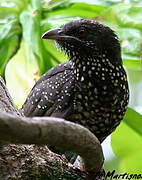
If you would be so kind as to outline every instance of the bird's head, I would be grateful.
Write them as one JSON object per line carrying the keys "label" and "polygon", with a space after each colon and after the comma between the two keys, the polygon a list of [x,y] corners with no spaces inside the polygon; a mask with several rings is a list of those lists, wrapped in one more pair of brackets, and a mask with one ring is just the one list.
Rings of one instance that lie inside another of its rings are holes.
{"label": "bird's head", "polygon": [[60,28],[51,30],[44,33],[42,37],[44,39],[49,39],[56,40],[57,44],[68,54],[71,59],[75,56],[88,57],[91,57],[89,58],[100,56],[108,58],[113,64],[120,64],[121,62],[121,56],[120,43],[119,43],[117,35],[108,27],[96,21],[87,19],[82,19],[78,20],[75,20],[61,26]]}

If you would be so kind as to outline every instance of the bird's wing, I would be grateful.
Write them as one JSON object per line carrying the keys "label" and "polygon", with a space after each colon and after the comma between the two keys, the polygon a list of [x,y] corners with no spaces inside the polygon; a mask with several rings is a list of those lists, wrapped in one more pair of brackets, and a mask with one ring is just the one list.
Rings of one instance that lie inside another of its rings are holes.
{"label": "bird's wing", "polygon": [[[74,76],[71,62],[69,61],[70,62],[63,63],[53,68],[46,73],[36,82],[22,108],[23,109],[21,109],[25,116],[48,116],[55,112],[59,112],[61,108],[62,109],[65,108],[66,104],[65,102],[69,100],[73,91]],[[71,87],[73,88],[68,88]]]}
{"label": "bird's wing", "polygon": [[71,61],[67,61],[69,62],[66,62],[59,64],[55,67],[51,68],[49,71],[42,75],[42,77],[36,82],[35,86],[37,86],[37,84],[41,83],[41,82],[46,80],[59,73],[61,73],[65,71],[66,70],[71,70],[71,72],[73,68],[72,65]]}

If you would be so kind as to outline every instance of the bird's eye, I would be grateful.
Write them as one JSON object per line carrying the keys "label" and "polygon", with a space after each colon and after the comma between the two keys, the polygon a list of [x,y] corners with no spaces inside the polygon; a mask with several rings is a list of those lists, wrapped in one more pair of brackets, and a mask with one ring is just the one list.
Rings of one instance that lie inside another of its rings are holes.
{"label": "bird's eye", "polygon": [[82,29],[80,29],[78,33],[80,37],[84,37],[86,35],[86,31],[83,27]]}

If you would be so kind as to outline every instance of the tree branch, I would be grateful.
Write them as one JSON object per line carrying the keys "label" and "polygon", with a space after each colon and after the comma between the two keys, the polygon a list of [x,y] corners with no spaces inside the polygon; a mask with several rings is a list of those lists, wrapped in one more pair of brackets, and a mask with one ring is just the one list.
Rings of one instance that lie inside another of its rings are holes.
{"label": "tree branch", "polygon": [[[1,145],[8,144],[28,144],[45,145],[49,145],[59,147],[60,149],[72,151],[78,154],[83,158],[85,165],[85,170],[91,174],[95,174],[101,171],[103,164],[104,159],[102,150],[101,145],[98,140],[89,130],[82,126],[62,119],[50,117],[36,117],[30,118],[22,117],[22,115],[13,105],[12,100],[4,83],[0,77],[0,110],[1,108],[0,115],[0,141]],[[101,177],[96,179],[102,179]],[[25,148],[28,149],[28,146]]]}
{"label": "tree branch", "polygon": [[29,144],[46,145],[55,146],[61,149],[66,150],[72,151],[80,155],[83,159],[85,163],[85,167],[87,171],[98,172],[101,170],[103,163],[103,154],[101,146],[97,138],[87,129],[77,124],[66,121],[62,119],[49,117],[38,117],[32,118],[20,117],[6,113],[2,112],[0,112],[0,141],[5,142],[16,144]]}
{"label": "tree branch", "polygon": [[9,93],[7,88],[6,87],[4,82],[2,78],[0,76],[0,110],[5,111],[3,112],[8,112],[13,113],[18,115],[22,115],[15,107],[13,104],[12,98],[11,97]]}

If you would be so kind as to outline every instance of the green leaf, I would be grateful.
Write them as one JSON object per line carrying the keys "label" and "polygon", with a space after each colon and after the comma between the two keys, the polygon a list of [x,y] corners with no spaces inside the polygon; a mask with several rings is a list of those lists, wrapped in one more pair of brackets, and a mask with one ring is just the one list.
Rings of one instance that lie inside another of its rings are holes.
{"label": "green leaf", "polygon": [[116,0],[118,1],[112,0],[100,0],[102,1],[98,0],[86,0],[88,1],[84,0],[72,0],[72,2],[82,2],[86,3],[86,2],[90,4],[103,5],[101,6],[109,7],[115,4],[117,4],[121,2],[121,0]]}
{"label": "green leaf", "polygon": [[1,0],[0,3],[0,18],[5,16],[9,16],[11,14],[18,15],[27,5],[29,1],[30,0],[21,0],[23,1],[19,0]]}
{"label": "green leaf", "polygon": [[75,3],[69,2],[65,2],[63,3],[58,6],[56,6],[50,9],[46,9],[46,11],[44,12],[48,13],[48,16],[59,15],[68,15],[82,17],[87,17],[85,18],[93,17],[91,18],[98,16],[105,8],[103,6],[97,5],[93,5],[85,3]]}
{"label": "green leaf", "polygon": [[12,17],[16,15],[18,15],[17,9],[9,7],[4,7],[0,6],[0,23],[3,19],[7,18]]}
{"label": "green leaf", "polygon": [[132,109],[128,108],[128,109],[123,122],[121,124],[112,135],[112,146],[113,150],[117,156],[118,156],[121,161],[120,162],[120,167],[121,171],[125,172],[134,173],[141,173],[142,162],[141,161],[142,156],[141,152],[142,142],[142,129],[141,131],[142,123],[142,116],[138,113]]}
{"label": "green leaf", "polygon": [[126,124],[123,122],[116,130],[112,135],[112,146],[113,150],[118,158],[119,158],[119,162],[120,172],[134,173],[135,174],[141,173],[142,161],[141,162],[142,156],[141,150],[142,144],[142,137],[136,132]]}
{"label": "green leaf", "polygon": [[141,61],[139,60],[131,60],[123,58],[124,66],[125,66],[129,69],[136,70],[140,71],[142,69],[141,65]]}
{"label": "green leaf", "polygon": [[[142,163],[141,159],[142,161],[142,156],[141,149],[137,150],[134,152],[134,153],[127,157],[123,159],[122,160],[120,166],[120,167],[123,171],[124,172],[128,172],[132,174],[132,173],[135,174],[141,174],[142,172]],[[134,177],[133,179],[135,179]]]}
{"label": "green leaf", "polygon": [[[28,9],[21,13],[20,17],[20,21],[22,25],[23,29],[23,38],[25,42],[29,46],[30,46],[32,51],[31,52],[35,58],[38,63],[40,71],[39,73],[42,74],[52,67],[51,57],[46,50],[46,49],[41,38],[42,32],[40,24],[41,22],[41,8],[40,4],[36,3],[32,1],[32,3],[33,4],[29,5]],[[37,7],[38,6],[40,7]]]}
{"label": "green leaf", "polygon": [[35,82],[39,77],[38,74],[38,68],[35,58],[31,52],[31,48],[23,41],[22,42],[20,48],[16,54],[9,62],[6,67],[6,83],[9,90],[16,106],[19,108],[20,108],[22,104],[23,104]]}
{"label": "green leaf", "polygon": [[129,157],[133,154],[137,152],[141,149],[142,145],[142,139],[141,135],[140,135],[126,124],[127,123],[122,122],[119,127],[115,130],[111,137],[112,139],[111,141],[113,150],[116,155],[122,160],[123,159]]}
{"label": "green leaf", "polygon": [[140,114],[134,110],[130,108],[128,108],[128,109],[125,116],[124,121],[127,125],[140,135],[142,136],[142,115]]}
{"label": "green leaf", "polygon": [[0,55],[1,53],[0,60],[0,76],[1,74],[4,78],[4,74],[5,68],[7,63],[10,59],[16,52],[19,48],[20,42],[20,38],[21,30],[20,26],[17,21],[18,20],[10,20],[10,21],[4,24],[2,25],[4,26],[0,26]]}

